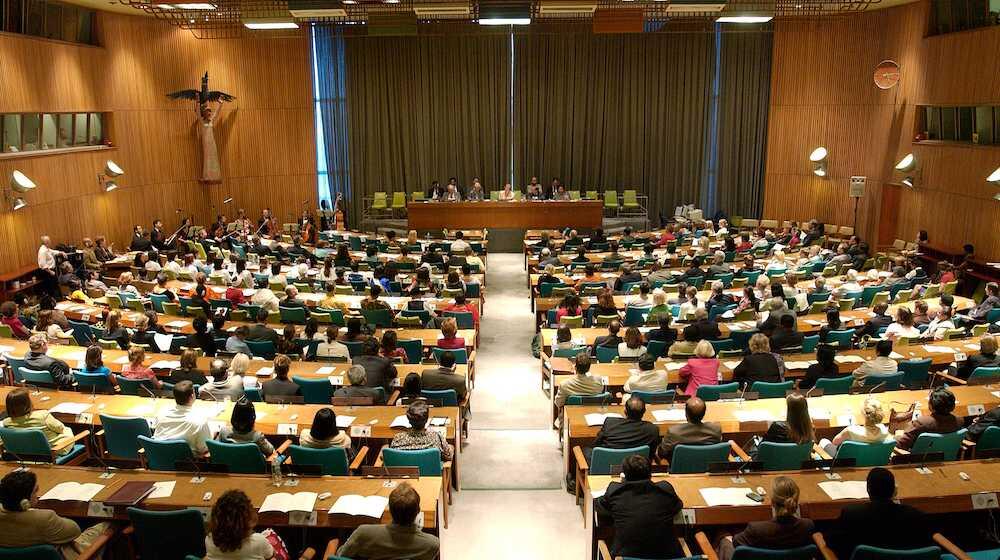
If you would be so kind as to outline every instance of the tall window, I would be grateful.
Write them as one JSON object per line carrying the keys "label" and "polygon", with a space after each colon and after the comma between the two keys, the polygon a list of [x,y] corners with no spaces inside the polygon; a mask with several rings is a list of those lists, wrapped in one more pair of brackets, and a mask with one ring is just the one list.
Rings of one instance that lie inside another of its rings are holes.
{"label": "tall window", "polygon": [[[347,126],[344,40],[340,29],[313,25],[311,31],[313,62],[313,82],[316,135],[317,165],[317,186],[320,200],[332,202],[339,192],[346,199],[350,197],[350,178],[348,166],[348,130]],[[322,65],[324,72],[320,74],[319,69]]]}

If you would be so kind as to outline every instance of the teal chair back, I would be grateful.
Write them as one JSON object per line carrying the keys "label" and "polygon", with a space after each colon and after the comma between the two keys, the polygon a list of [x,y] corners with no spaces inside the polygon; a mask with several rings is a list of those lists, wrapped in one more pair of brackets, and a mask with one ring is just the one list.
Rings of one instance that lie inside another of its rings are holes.
{"label": "teal chair back", "polygon": [[831,331],[828,334],[828,342],[831,344],[836,344],[839,350],[850,349],[852,346],[852,339],[855,331],[852,329],[847,329],[843,330]]}
{"label": "teal chair back", "polygon": [[762,462],[764,470],[772,471],[779,470],[797,470],[801,468],[802,462],[808,460],[813,447],[811,443],[796,444],[792,443],[779,443],[764,441],[759,444],[756,459]]}
{"label": "teal chair back", "polygon": [[52,456],[52,451],[49,443],[41,429],[13,429],[0,427],[0,440],[5,451],[18,456],[42,459]]}
{"label": "teal chair back", "polygon": [[35,546],[12,548],[0,548],[0,560],[63,560],[63,557],[57,549],[51,545],[35,545]]}
{"label": "teal chair back", "polygon": [[626,309],[623,325],[626,326],[642,326],[646,323],[650,310],[648,307],[633,307],[629,306]]}
{"label": "teal chair back", "polygon": [[809,336],[804,336],[802,344],[802,353],[811,353],[815,352],[818,344],[819,339],[819,335],[813,335]]}
{"label": "teal chair back", "polygon": [[329,405],[331,402],[332,392],[332,386],[327,378],[322,378],[316,379],[293,376],[292,381],[299,385],[304,402],[308,404],[322,404]]}
{"label": "teal chair back", "polygon": [[848,394],[853,383],[853,375],[831,378],[820,378],[816,380],[815,387],[817,389],[823,390],[825,395]]}
{"label": "teal chair back", "polygon": [[609,347],[605,346],[597,346],[595,349],[597,359],[599,363],[611,363],[618,355],[618,350],[617,346],[613,346]]}
{"label": "teal chair back", "polygon": [[143,387],[150,391],[156,391],[156,386],[152,380],[145,379],[141,380],[134,380],[115,375],[115,377],[122,394],[135,396],[149,396],[149,392],[140,388]]}
{"label": "teal chair back", "polygon": [[1000,427],[996,426],[991,426],[984,431],[980,436],[978,440],[975,448],[977,452],[982,451],[990,451],[1000,449]]}
{"label": "teal chair back", "polygon": [[584,399],[591,401],[599,401],[605,403],[610,403],[611,399],[610,391],[592,395],[568,395],[565,402],[566,405],[580,405],[584,404]]}
{"label": "teal chair back", "polygon": [[672,457],[670,461],[670,472],[673,474],[708,473],[709,465],[728,461],[731,446],[728,440],[720,443],[704,445],[678,444],[674,447]]}
{"label": "teal chair back", "polygon": [[133,418],[107,415],[101,414],[100,417],[104,432],[105,447],[110,455],[117,458],[125,458],[139,461],[138,451],[141,446],[138,440],[138,436],[153,437],[148,422],[143,418]]}
{"label": "teal chair back", "polygon": [[445,311],[443,316],[455,318],[458,329],[471,329],[475,328],[474,318],[472,312]]}
{"label": "teal chair back", "polygon": [[995,378],[1000,378],[1000,367],[978,367],[970,374],[969,381],[974,379]]}
{"label": "teal chair back", "polygon": [[163,307],[163,303],[169,301],[167,295],[163,294],[148,293],[147,295],[154,309],[158,313],[164,313]]}
{"label": "teal chair back", "polygon": [[656,358],[660,358],[665,356],[667,349],[667,345],[665,341],[657,340],[650,340],[647,344],[647,352]]}
{"label": "teal chair back", "polygon": [[176,462],[193,460],[193,455],[187,442],[179,439],[171,440],[155,440],[149,437],[141,436],[136,436],[145,454],[147,467],[152,470],[165,471],[176,471]]}
{"label": "teal chair back", "polygon": [[821,557],[817,545],[806,545],[806,546],[790,549],[768,549],[746,546],[739,546],[734,549],[732,556],[732,560],[810,560]]}
{"label": "teal chair back", "polygon": [[13,379],[15,383],[22,381],[20,370],[21,368],[26,366],[25,358],[17,358],[4,353],[3,357],[10,367],[13,375]]}
{"label": "teal chair back", "polygon": [[755,381],[750,388],[750,392],[757,392],[760,398],[785,398],[787,390],[788,391],[794,388],[794,381],[778,382],[771,382]]}
{"label": "teal chair back", "polygon": [[387,328],[392,326],[393,319],[393,315],[391,311],[387,309],[362,309],[361,312],[365,319],[366,323],[382,328]]}
{"label": "teal chair back", "polygon": [[725,338],[727,339],[711,340],[709,341],[711,345],[716,352],[726,351],[735,349],[735,341],[731,338]]}
{"label": "teal chair back", "polygon": [[289,307],[279,306],[279,315],[282,323],[287,323],[304,324],[306,321],[306,309],[301,307]]}
{"label": "teal chair back", "polygon": [[941,557],[941,549],[936,546],[932,546],[914,549],[904,550],[897,550],[880,548],[867,545],[859,545],[854,551],[851,556],[851,560],[939,560]]}
{"label": "teal chair back", "polygon": [[435,361],[439,362],[441,354],[446,351],[451,351],[454,355],[456,364],[468,364],[468,353],[465,348],[459,349],[451,349],[451,350],[435,347],[433,350],[433,354]]}
{"label": "teal chair back", "polygon": [[347,347],[350,359],[363,354],[363,342],[357,341],[341,341]]}
{"label": "teal chair back", "polygon": [[246,343],[250,349],[254,357],[259,357],[268,360],[273,360],[275,356],[275,347],[273,342],[269,340],[261,341],[253,341],[247,340]]}
{"label": "teal chair back", "polygon": [[[92,333],[90,325],[84,322],[79,322],[69,319],[68,319],[74,339],[77,345],[86,347],[90,345]],[[157,312],[162,313],[162,308],[157,310]],[[154,294],[150,294],[151,297]]]}
{"label": "teal chair back", "polygon": [[543,283],[538,285],[540,297],[551,297],[553,287],[564,287],[566,284],[558,283]]}
{"label": "teal chair back", "polygon": [[89,373],[76,370],[72,370],[73,377],[80,389],[86,392],[94,388],[99,389],[109,389],[113,386],[107,374],[101,373]]}
{"label": "teal chair back", "polygon": [[966,433],[965,428],[954,432],[942,434],[932,433],[923,433],[918,436],[911,449],[911,454],[934,453],[943,453],[945,460],[950,461],[957,460],[963,439]]}
{"label": "teal chair back", "polygon": [[420,450],[402,450],[385,447],[382,450],[383,464],[388,467],[418,467],[420,476],[440,476],[442,472],[442,465],[440,452],[437,448],[433,448]]}
{"label": "teal chair back", "polygon": [[31,384],[47,386],[54,386],[55,382],[48,370],[36,370],[23,366],[19,368],[21,379],[23,381]]}
{"label": "teal chair back", "polygon": [[883,384],[884,390],[897,390],[901,388],[904,374],[897,371],[896,373],[882,374],[870,374],[865,377],[864,382],[864,387],[868,388]]}
{"label": "teal chair back", "polygon": [[233,443],[208,440],[206,444],[209,451],[211,464],[227,465],[230,473],[253,474],[261,474],[267,471],[267,465],[259,447],[254,443]]}
{"label": "teal chair back", "polygon": [[624,459],[633,455],[640,455],[648,458],[650,450],[648,444],[636,447],[620,449],[614,449],[602,447],[594,447],[592,456],[589,467],[589,473],[597,475],[607,475],[611,474],[612,468],[616,466],[620,466]]}
{"label": "teal chair back", "polygon": [[324,313],[329,314],[331,320],[331,324],[343,327],[346,324],[343,312],[341,309],[334,309],[322,308],[318,307],[313,310],[313,313]]}
{"label": "teal chair back", "polygon": [[557,349],[553,350],[553,357],[574,358],[581,353],[588,353],[588,347],[584,346],[579,347]]}
{"label": "teal chair back", "polygon": [[407,355],[407,362],[411,364],[420,364],[423,357],[423,342],[419,339],[402,339],[397,341],[397,345],[405,351]]}
{"label": "teal chair back", "polygon": [[726,393],[739,392],[739,382],[733,382],[718,385],[703,385],[699,386],[696,392],[696,396],[707,402],[708,401],[715,401],[719,400],[721,394]]}
{"label": "teal chair back", "polygon": [[349,463],[346,449],[337,447],[318,449],[305,447],[297,445],[292,445],[287,448],[293,464],[319,466],[323,475],[344,476],[349,475]]}
{"label": "teal chair back", "polygon": [[853,441],[844,441],[837,450],[836,459],[855,459],[857,467],[867,467],[884,466],[888,464],[893,450],[895,446],[895,442],[891,441],[884,443],[868,443]]}
{"label": "teal chair back", "polygon": [[422,396],[431,399],[440,400],[443,406],[458,406],[457,392],[453,389],[449,389],[445,390],[422,390],[421,392]]}
{"label": "teal chair back", "polygon": [[184,560],[188,555],[200,558],[206,554],[205,545],[205,521],[200,512],[194,509],[187,509],[164,511],[149,511],[129,506],[128,517],[135,532],[134,537],[138,547],[139,556],[144,560]]}
{"label": "teal chair back", "polygon": [[906,387],[912,389],[918,389],[926,386],[929,378],[929,372],[932,361],[929,357],[925,359],[916,359],[900,361],[897,365],[899,371],[903,373],[902,380],[902,384]]}
{"label": "teal chair back", "polygon": [[676,391],[671,389],[660,392],[636,391],[631,392],[631,396],[638,398],[648,405],[649,404],[663,401],[673,399],[676,397]]}
{"label": "teal chair back", "polygon": [[422,325],[427,323],[430,319],[430,312],[424,309],[418,310],[413,310],[405,309],[401,311],[401,315],[405,317],[419,317]]}

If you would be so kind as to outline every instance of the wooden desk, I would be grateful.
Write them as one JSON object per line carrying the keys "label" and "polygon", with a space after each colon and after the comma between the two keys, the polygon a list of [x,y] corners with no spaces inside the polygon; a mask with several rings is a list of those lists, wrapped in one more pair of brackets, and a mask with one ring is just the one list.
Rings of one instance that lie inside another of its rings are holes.
{"label": "wooden desk", "polygon": [[[911,466],[890,466],[896,479],[897,499],[926,513],[941,514],[973,511],[972,494],[1000,491],[1000,463],[992,459],[931,464],[931,474],[920,474]],[[731,487],[748,488],[765,487],[770,493],[775,478],[789,472],[745,474],[745,482],[734,483],[729,475],[655,475],[654,480],[669,480],[687,510],[692,508],[696,526],[715,525],[744,525],[750,522],[771,519],[771,509],[769,493],[761,504],[752,506],[733,506],[708,507],[699,490],[707,487],[726,488]],[[855,500],[833,500],[817,485],[827,480],[826,473],[818,471],[796,471],[794,477],[800,489],[801,516],[815,520],[832,520],[838,517],[842,508],[859,501]],[[593,508],[594,496],[607,488],[612,480],[611,476],[589,476],[584,490],[585,516],[590,538],[588,560],[595,557],[593,553],[598,539],[609,539],[613,529],[606,527],[595,527]],[[844,481],[865,481],[870,468],[838,469]],[[971,480],[965,481],[959,476],[960,471],[967,473]]]}
{"label": "wooden desk", "polygon": [[438,202],[412,202],[407,205],[409,229],[431,230],[486,227],[504,229],[560,228],[568,227],[583,228],[601,228],[603,217],[603,201],[545,201],[499,202],[485,201],[452,203]]}
{"label": "wooden desk", "polygon": [[[131,481],[175,481],[174,489],[170,497],[145,499],[141,504],[142,509],[167,511],[188,508],[198,509],[206,516],[217,499],[230,489],[239,488],[248,495],[255,508],[259,508],[269,494],[280,492],[331,492],[330,498],[316,501],[317,527],[353,529],[362,524],[374,522],[372,518],[326,513],[341,496],[355,494],[364,496],[375,495],[388,497],[394,487],[385,488],[386,480],[344,476],[296,477],[298,485],[294,487],[274,487],[269,476],[238,474],[219,474],[203,473],[204,482],[193,483],[191,473],[182,473],[134,470],[117,470],[111,479],[99,478],[104,469],[42,465],[31,465],[30,469],[37,475],[40,496],[58,484],[64,482],[94,483],[106,486],[94,498],[93,502],[101,502],[111,496],[124,484]],[[441,491],[441,477],[421,477],[405,480],[420,494],[420,505],[426,532],[438,533],[438,497]],[[76,501],[59,501],[47,500],[39,502],[36,507],[53,510],[62,516],[99,519],[88,514],[88,503]],[[258,526],[291,526],[288,514],[274,512],[260,514]],[[0,477],[19,467],[13,463],[0,463]],[[114,519],[128,521],[126,508],[115,508]],[[385,525],[392,520],[386,510],[379,521]],[[213,497],[208,502],[202,499],[205,492],[211,492]],[[403,480],[391,480],[394,485]]]}

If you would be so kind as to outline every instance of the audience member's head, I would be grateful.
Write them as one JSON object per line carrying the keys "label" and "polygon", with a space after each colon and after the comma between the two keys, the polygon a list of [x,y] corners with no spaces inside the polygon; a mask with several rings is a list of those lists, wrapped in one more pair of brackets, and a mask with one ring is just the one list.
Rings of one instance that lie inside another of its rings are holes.
{"label": "audience member's head", "polygon": [[406,415],[412,429],[419,431],[424,429],[428,420],[429,412],[429,407],[426,401],[422,400],[416,400],[410,404],[407,410]]}
{"label": "audience member's head", "polygon": [[31,507],[37,487],[37,478],[34,472],[27,469],[17,469],[6,474],[0,481],[0,507],[9,512],[27,511]]}
{"label": "audience member's head", "polygon": [[646,408],[645,403],[642,399],[636,396],[632,396],[625,402],[625,414],[628,419],[637,421],[642,419],[645,413]]}
{"label": "audience member's head", "polygon": [[242,490],[234,489],[227,491],[217,499],[213,507],[208,525],[208,529],[214,545],[221,551],[225,553],[238,551],[242,546],[244,541],[252,534],[257,518],[256,509],[249,498]]}
{"label": "audience member's head", "polygon": [[938,387],[931,392],[929,396],[929,406],[933,414],[938,415],[945,415],[949,414],[955,409],[956,403],[956,399],[954,395],[949,389],[942,387]]}
{"label": "audience member's head", "polygon": [[[190,406],[194,400],[194,384],[189,380],[183,380],[178,382],[174,385],[173,392],[174,399],[177,405],[184,406]],[[8,404],[8,411],[10,408]]]}
{"label": "audience member's head", "polygon": [[416,522],[417,516],[421,514],[420,505],[420,496],[412,487],[408,482],[402,482],[390,493],[388,506],[391,517],[394,524],[405,527],[413,526]]}
{"label": "audience member's head", "polygon": [[891,471],[883,467],[875,467],[869,471],[866,485],[870,500],[875,501],[889,501],[895,496],[896,488],[894,476]]}
{"label": "audience member's head", "polygon": [[876,352],[877,356],[882,357],[889,357],[892,352],[893,348],[893,344],[891,340],[885,339],[881,339],[876,344]]}
{"label": "audience member's head", "polygon": [[700,397],[690,397],[685,404],[685,413],[688,423],[701,423],[705,415],[707,407],[705,402]]}
{"label": "audience member's head", "polygon": [[626,457],[621,464],[622,469],[622,473],[626,482],[631,482],[651,479],[651,469],[649,459],[642,455],[637,454]]}

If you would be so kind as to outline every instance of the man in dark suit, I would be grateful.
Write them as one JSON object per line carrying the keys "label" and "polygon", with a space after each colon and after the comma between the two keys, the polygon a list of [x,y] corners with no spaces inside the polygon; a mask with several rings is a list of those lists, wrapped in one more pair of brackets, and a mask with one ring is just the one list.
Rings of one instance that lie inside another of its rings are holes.
{"label": "man in dark suit", "polygon": [[863,544],[887,549],[911,549],[931,545],[930,536],[932,532],[928,526],[925,514],[912,507],[892,502],[896,492],[894,476],[890,470],[880,467],[871,469],[867,477],[867,490],[870,498],[870,502],[845,506],[841,511],[839,519],[828,537],[828,541],[839,558],[849,558],[856,547]]}
{"label": "man in dark suit", "polygon": [[790,315],[782,315],[779,319],[779,326],[772,334],[770,338],[770,346],[772,350],[776,352],[786,348],[802,347],[804,336],[796,330],[796,320],[794,316]]}
{"label": "man in dark suit", "polygon": [[[653,457],[660,440],[659,432],[656,426],[642,419],[646,410],[645,403],[642,399],[633,396],[625,402],[625,418],[618,418],[610,417],[606,419],[594,442],[594,447],[601,447],[615,449],[625,449],[645,445],[649,446],[649,458]],[[589,463],[593,448],[585,448],[584,453]]]}
{"label": "man in dark suit", "polygon": [[623,340],[618,334],[621,328],[621,323],[617,320],[612,320],[608,326],[608,335],[599,336],[595,338],[594,347],[617,347]]}
{"label": "man in dark suit", "polygon": [[285,288],[286,297],[280,302],[280,307],[293,308],[305,308],[306,304],[297,297],[299,293],[297,288],[293,285],[290,285]]}
{"label": "man in dark suit", "polygon": [[455,372],[455,356],[453,352],[449,351],[444,351],[439,357],[439,367],[431,369],[423,370],[421,374],[421,389],[440,391],[450,389],[455,390],[459,403],[463,402],[467,394],[467,386],[465,377]]}
{"label": "man in dark suit", "polygon": [[393,381],[397,376],[397,371],[390,359],[379,355],[379,341],[374,338],[369,338],[364,342],[363,355],[357,356],[352,360],[353,364],[363,366],[366,372],[366,378],[365,387],[383,387],[386,395],[390,394]]}
{"label": "man in dark suit", "polygon": [[268,316],[268,310],[261,308],[257,314],[257,323],[250,327],[245,340],[258,342],[263,341],[270,341],[275,344],[277,344],[279,337],[277,332],[266,324]]}
{"label": "man in dark suit", "polygon": [[633,455],[624,459],[622,466],[623,482],[610,482],[606,491],[594,504],[599,524],[614,527],[614,539],[611,545],[612,558],[623,556],[645,558],[676,558],[683,555],[678,542],[673,536],[673,519],[683,506],[670,483],[664,480],[652,481],[649,460],[641,455]]}
{"label": "man in dark suit", "polygon": [[874,316],[869,319],[863,326],[856,329],[856,336],[860,338],[864,336],[877,337],[879,329],[887,326],[893,322],[893,319],[887,314],[888,304],[884,303],[879,303],[872,308]]}
{"label": "man in dark suit", "polygon": [[690,397],[685,404],[685,413],[688,423],[671,426],[659,445],[657,453],[660,458],[672,461],[672,453],[677,444],[697,445],[704,445],[720,443],[722,439],[721,427],[714,423],[704,423],[703,419],[707,409],[706,404],[700,397]]}
{"label": "man in dark suit", "polygon": [[626,284],[637,282],[641,282],[643,279],[640,273],[633,270],[632,265],[625,265],[622,267],[623,273],[614,283],[614,292],[622,292]]}
{"label": "man in dark suit", "polygon": [[698,329],[699,335],[699,340],[717,340],[721,338],[721,331],[716,321],[709,319],[707,311],[703,308],[698,308],[694,314],[695,321],[691,324]]}

